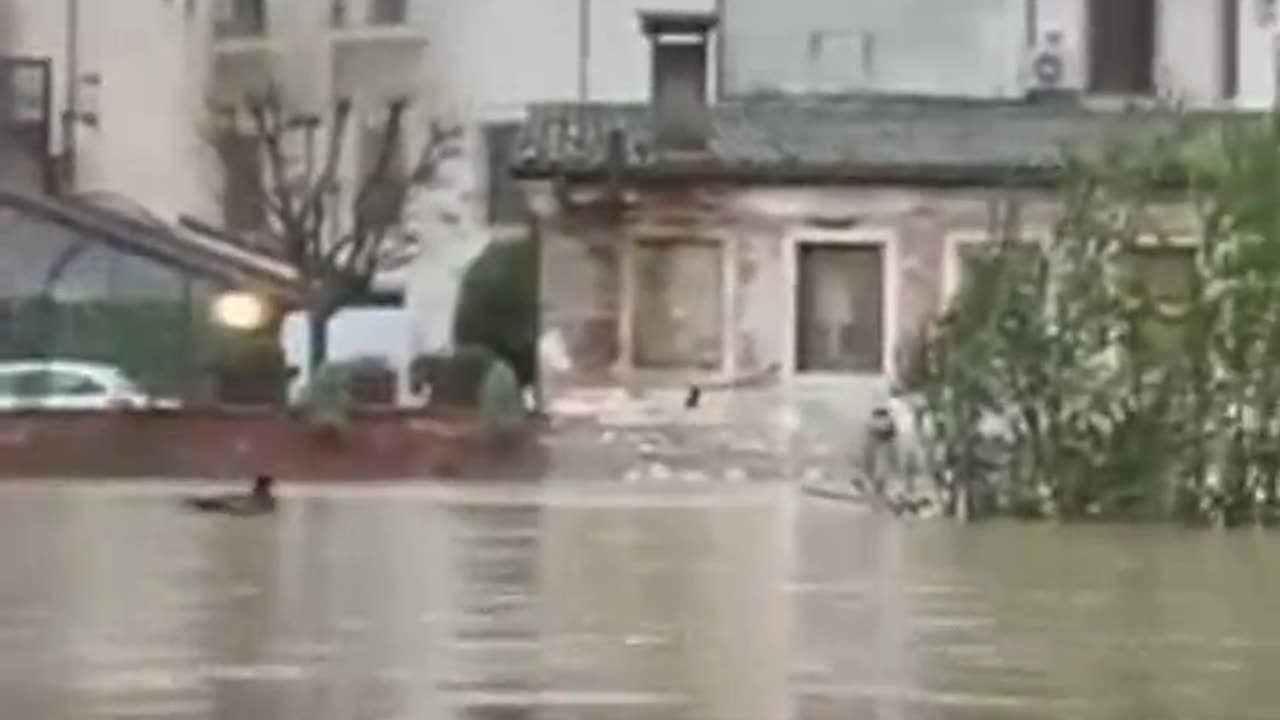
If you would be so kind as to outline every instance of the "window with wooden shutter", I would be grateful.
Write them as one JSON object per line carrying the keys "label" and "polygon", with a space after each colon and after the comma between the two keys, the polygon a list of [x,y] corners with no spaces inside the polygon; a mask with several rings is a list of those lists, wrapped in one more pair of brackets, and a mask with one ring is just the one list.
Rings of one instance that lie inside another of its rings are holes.
{"label": "window with wooden shutter", "polygon": [[634,248],[633,270],[634,274],[633,317],[634,360],[636,367],[650,369],[693,369],[711,371],[720,369],[723,358],[723,277],[721,244],[713,241],[665,240],[639,241]]}
{"label": "window with wooden shutter", "polygon": [[1131,94],[1151,94],[1155,88],[1155,60],[1157,20],[1156,0],[1089,0],[1089,67],[1090,91],[1100,93]]}
{"label": "window with wooden shutter", "polygon": [[1190,307],[1195,269],[1195,252],[1193,248],[1160,246],[1135,250],[1126,260],[1124,270],[1130,283],[1129,287],[1148,303],[1149,315],[1144,317],[1139,328],[1139,341],[1144,349],[1158,353],[1178,353],[1186,341],[1186,314]]}
{"label": "window with wooden shutter", "polygon": [[228,229],[241,232],[256,231],[262,229],[266,221],[262,195],[263,191],[262,161],[258,139],[251,134],[233,130],[226,130],[219,134],[216,144],[223,168],[223,187],[222,196],[224,223]]}
{"label": "window with wooden shutter", "polygon": [[797,266],[796,369],[801,372],[831,372],[876,373],[884,371],[884,248],[879,245],[862,245],[842,243],[803,243],[797,249]]}

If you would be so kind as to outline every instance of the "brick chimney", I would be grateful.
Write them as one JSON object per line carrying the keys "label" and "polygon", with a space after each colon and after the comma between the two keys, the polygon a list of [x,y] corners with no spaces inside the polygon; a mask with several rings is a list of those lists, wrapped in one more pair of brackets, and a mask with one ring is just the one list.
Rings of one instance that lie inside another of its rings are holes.
{"label": "brick chimney", "polygon": [[656,131],[655,142],[657,150],[698,152],[707,148],[710,131],[708,80],[709,68],[709,37],[719,21],[715,13],[645,11],[640,13],[641,27],[650,40],[652,49],[652,71],[651,104]]}

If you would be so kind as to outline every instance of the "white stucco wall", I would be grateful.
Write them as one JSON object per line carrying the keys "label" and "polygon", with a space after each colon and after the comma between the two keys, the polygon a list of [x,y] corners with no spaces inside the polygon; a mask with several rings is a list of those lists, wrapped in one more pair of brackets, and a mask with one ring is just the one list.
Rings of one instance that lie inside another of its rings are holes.
{"label": "white stucco wall", "polygon": [[[1157,80],[1171,96],[1193,106],[1223,106],[1221,65],[1224,16],[1220,0],[1161,0],[1157,6]],[[1257,10],[1262,0],[1240,0],[1238,25],[1238,93],[1232,105],[1245,108],[1267,107],[1275,97],[1275,26],[1261,22]],[[1071,76],[1087,78],[1086,45],[1088,22],[1088,0],[1037,0],[1041,31],[1060,29],[1074,48]]]}
{"label": "white stucco wall", "polygon": [[[78,44],[79,108],[97,115],[97,126],[79,124],[76,130],[77,190],[106,191],[130,197],[164,218],[207,206],[211,198],[199,167],[202,146],[195,128],[200,105],[201,54],[190,52],[193,35],[199,27],[186,16],[182,2],[131,2],[129,12],[120,12],[117,4],[81,0]],[[11,45],[16,53],[52,57],[54,74],[54,118],[60,118],[66,107],[68,59],[67,3],[47,0],[12,0],[14,13]],[[64,127],[57,121],[52,129],[54,151],[62,151]],[[100,80],[96,85],[84,79],[92,75]]]}
{"label": "white stucco wall", "polygon": [[1258,15],[1256,3],[1242,3],[1242,11],[1239,24],[1240,80],[1238,103],[1243,107],[1258,109],[1268,108],[1276,105],[1277,83],[1277,26],[1275,22]]}
{"label": "white stucco wall", "polygon": [[951,0],[810,0],[804,3],[786,3],[773,0],[725,0],[724,25],[726,48],[725,90],[734,95],[773,91],[867,92],[884,91],[950,95],[1011,96],[1017,94],[1018,60],[1024,40],[1022,0],[968,0],[960,4]]}
{"label": "white stucco wall", "polygon": [[[1028,17],[1038,19],[1030,34],[1036,38],[1048,31],[1060,31],[1069,52],[1067,76],[1081,82],[1087,79],[1088,0],[971,0],[960,4],[951,0],[812,0],[799,6],[770,0],[725,0],[725,27],[727,47],[726,88],[732,95],[762,91],[897,92],[988,97],[1016,97],[1022,94],[1023,65],[1027,55]],[[1217,105],[1220,94],[1221,3],[1217,0],[1159,0],[1158,11],[1156,76],[1168,93],[1192,105]],[[1241,13],[1251,16],[1252,3],[1244,2]]]}

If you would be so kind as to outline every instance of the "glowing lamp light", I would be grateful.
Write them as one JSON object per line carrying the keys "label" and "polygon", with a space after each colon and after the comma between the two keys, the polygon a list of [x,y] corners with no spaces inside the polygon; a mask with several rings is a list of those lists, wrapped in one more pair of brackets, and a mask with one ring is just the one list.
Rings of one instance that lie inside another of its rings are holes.
{"label": "glowing lamp light", "polygon": [[251,292],[229,292],[218,296],[213,305],[213,316],[216,322],[226,327],[237,330],[250,331],[261,328],[267,320],[267,309],[263,300]]}

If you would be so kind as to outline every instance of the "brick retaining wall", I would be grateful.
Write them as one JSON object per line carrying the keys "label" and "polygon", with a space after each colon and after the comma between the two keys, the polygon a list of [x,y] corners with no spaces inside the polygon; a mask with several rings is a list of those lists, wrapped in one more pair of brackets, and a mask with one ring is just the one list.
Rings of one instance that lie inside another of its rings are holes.
{"label": "brick retaining wall", "polygon": [[40,413],[0,415],[0,479],[77,478],[243,478],[264,471],[289,480],[334,480],[450,478],[539,478],[545,467],[541,442],[534,431],[516,437],[494,438],[471,420],[432,418],[419,413],[373,412],[359,414],[337,439],[324,438],[297,421],[273,412],[223,411],[164,411],[128,413]]}

